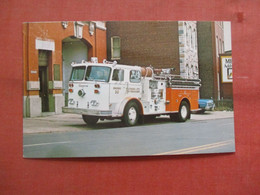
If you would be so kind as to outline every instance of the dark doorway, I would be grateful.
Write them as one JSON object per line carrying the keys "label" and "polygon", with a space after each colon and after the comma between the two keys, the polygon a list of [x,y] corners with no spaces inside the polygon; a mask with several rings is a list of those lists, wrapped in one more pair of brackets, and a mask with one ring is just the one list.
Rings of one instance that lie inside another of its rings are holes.
{"label": "dark doorway", "polygon": [[43,50],[39,50],[38,62],[39,66],[39,73],[40,87],[39,96],[41,97],[42,107],[42,112],[49,112],[49,100],[48,83],[48,68],[51,58],[51,51]]}
{"label": "dark doorway", "polygon": [[47,77],[48,79],[47,73],[48,73],[47,69],[49,69],[45,66],[41,66],[43,67],[39,67],[39,71],[40,87],[40,94],[39,94],[41,98],[42,102],[42,112],[48,112],[49,110],[48,93],[48,81]]}

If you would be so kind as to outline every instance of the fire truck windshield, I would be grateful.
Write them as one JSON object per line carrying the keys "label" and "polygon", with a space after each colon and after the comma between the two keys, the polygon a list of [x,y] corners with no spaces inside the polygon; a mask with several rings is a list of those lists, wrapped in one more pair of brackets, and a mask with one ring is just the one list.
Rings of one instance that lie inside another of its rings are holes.
{"label": "fire truck windshield", "polygon": [[81,66],[77,67],[73,67],[70,80],[73,81],[80,81],[84,79],[85,67],[86,66]]}
{"label": "fire truck windshield", "polygon": [[85,79],[88,81],[99,81],[108,82],[110,77],[111,69],[110,67],[102,66],[88,66],[87,68],[86,75]]}

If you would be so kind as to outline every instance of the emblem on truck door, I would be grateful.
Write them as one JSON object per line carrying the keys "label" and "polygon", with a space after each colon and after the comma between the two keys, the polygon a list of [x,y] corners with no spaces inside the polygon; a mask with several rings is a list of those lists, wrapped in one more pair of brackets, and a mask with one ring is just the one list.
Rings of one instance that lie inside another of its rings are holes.
{"label": "emblem on truck door", "polygon": [[115,94],[119,94],[119,93],[121,89],[121,87],[113,87],[114,91],[115,89]]}

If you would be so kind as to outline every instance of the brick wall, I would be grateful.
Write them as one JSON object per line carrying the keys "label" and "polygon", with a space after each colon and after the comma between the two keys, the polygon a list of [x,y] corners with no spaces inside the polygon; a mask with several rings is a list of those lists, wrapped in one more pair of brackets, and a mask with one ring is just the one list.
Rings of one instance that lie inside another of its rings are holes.
{"label": "brick wall", "polygon": [[119,36],[121,39],[121,59],[116,61],[121,64],[147,66],[151,65],[157,68],[164,68],[175,67],[176,69],[175,73],[178,74],[180,73],[179,62],[179,51],[178,28],[178,22],[164,22],[154,21],[146,22],[142,21],[136,22],[127,22],[107,22],[107,45],[108,47],[107,52],[108,60],[111,60],[111,36]]}
{"label": "brick wall", "polygon": [[200,96],[202,98],[209,98],[214,97],[214,57],[213,53],[214,51],[212,38],[213,34],[212,29],[212,23],[210,22],[199,22],[197,23],[198,43],[198,54],[199,72],[199,76],[201,80]]}
{"label": "brick wall", "polygon": [[202,86],[200,90],[200,94],[201,98],[212,98],[216,100],[220,98],[221,89],[220,78],[219,59],[219,55],[224,52],[224,39],[223,22],[197,22],[198,38],[198,46],[199,68],[199,73],[200,77]]}

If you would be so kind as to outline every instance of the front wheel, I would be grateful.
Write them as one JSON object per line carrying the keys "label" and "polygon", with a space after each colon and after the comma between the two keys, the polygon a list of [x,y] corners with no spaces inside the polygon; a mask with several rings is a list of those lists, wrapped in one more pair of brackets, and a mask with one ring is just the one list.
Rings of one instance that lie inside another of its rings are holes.
{"label": "front wheel", "polygon": [[125,108],[123,118],[123,122],[124,122],[126,126],[132,126],[136,125],[139,119],[139,110],[138,106],[135,102],[131,102],[127,104]]}
{"label": "front wheel", "polygon": [[96,124],[98,122],[99,118],[95,116],[83,115],[82,116],[82,117],[85,123],[87,123],[87,124],[92,126]]}

